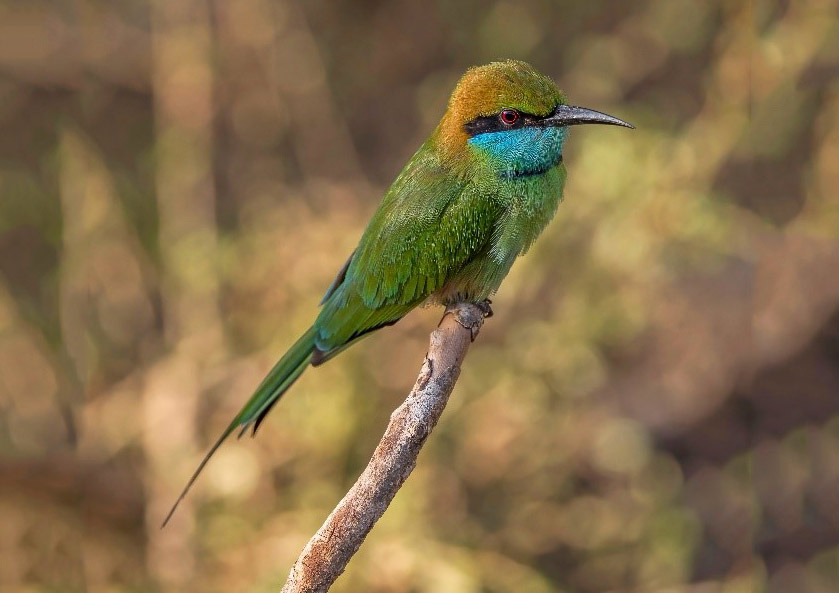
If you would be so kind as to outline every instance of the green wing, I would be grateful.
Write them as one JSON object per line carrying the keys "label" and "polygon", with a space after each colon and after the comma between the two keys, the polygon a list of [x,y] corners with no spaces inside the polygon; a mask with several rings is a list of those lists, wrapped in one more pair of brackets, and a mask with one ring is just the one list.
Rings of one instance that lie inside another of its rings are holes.
{"label": "green wing", "polygon": [[441,287],[477,255],[484,252],[490,241],[500,212],[490,192],[479,190],[469,178],[459,177],[441,165],[434,151],[425,146],[417,152],[391,187],[374,215],[353,255],[327,294],[323,309],[315,324],[317,332],[315,343],[321,354],[314,357],[317,365],[356,339],[384,325],[392,324]]}
{"label": "green wing", "polygon": [[493,204],[491,192],[478,190],[470,180],[453,175],[442,167],[431,149],[424,146],[408,164],[385,196],[356,249],[327,291],[323,308],[315,323],[277,363],[206,455],[190,479],[164,521],[165,525],[214,452],[233,431],[253,426],[255,431],[268,412],[310,364],[319,364],[335,355],[371,331],[397,321],[481,254],[487,253],[499,212]]}

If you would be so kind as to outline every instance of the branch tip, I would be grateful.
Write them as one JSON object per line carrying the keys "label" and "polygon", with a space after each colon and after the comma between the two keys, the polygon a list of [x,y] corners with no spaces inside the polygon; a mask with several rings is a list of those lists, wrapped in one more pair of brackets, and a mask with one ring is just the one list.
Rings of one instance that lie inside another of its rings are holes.
{"label": "branch tip", "polygon": [[[471,342],[475,339],[485,319],[493,314],[488,300],[480,304],[460,303],[448,306],[436,330],[432,333],[428,352],[415,385],[406,399],[392,414],[387,428],[370,461],[355,483],[304,548],[291,570],[281,593],[325,593],[343,571],[375,523],[385,511],[395,495],[415,466],[418,455],[427,437],[441,416],[456,382],[462,362]],[[450,380],[431,381],[437,368],[442,368],[445,376],[450,376]],[[469,330],[468,341],[462,330]]]}

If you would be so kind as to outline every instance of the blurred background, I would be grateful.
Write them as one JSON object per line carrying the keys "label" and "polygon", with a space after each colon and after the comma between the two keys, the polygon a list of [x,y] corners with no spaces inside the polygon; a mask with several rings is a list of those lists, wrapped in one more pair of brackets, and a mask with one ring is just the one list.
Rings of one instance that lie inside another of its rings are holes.
{"label": "blurred background", "polygon": [[729,0],[381,2],[154,0],[0,3],[0,587],[5,591],[277,591],[299,551],[365,465],[389,418],[415,380],[440,309],[420,310],[302,378],[268,418],[256,439],[231,440],[221,448],[165,531],[158,526],[199,460],[274,361],[314,319],[318,300],[354,246],[388,184],[438,121],[455,81],[468,66],[511,57],[526,59],[557,80],[573,102],[629,119],[639,129],[574,128],[565,157],[570,177],[558,216],[531,252],[517,263],[495,300],[494,313],[467,358],[459,384],[414,473],[333,590],[337,592],[828,593],[839,587],[839,0]]}

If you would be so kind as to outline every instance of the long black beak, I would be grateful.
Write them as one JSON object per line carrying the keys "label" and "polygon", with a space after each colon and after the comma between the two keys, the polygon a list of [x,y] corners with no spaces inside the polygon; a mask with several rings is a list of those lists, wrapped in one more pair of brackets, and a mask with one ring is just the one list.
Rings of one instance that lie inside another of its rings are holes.
{"label": "long black beak", "polygon": [[567,126],[583,124],[598,124],[617,125],[634,129],[633,125],[627,122],[607,114],[587,108],[562,104],[557,106],[553,114],[541,121],[542,125],[555,126]]}

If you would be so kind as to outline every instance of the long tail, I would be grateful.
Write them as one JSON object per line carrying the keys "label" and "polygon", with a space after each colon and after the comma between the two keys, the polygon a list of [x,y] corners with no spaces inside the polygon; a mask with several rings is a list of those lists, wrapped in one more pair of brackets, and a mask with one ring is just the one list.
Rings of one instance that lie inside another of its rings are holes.
{"label": "long tail", "polygon": [[273,406],[300,376],[310,364],[315,346],[314,343],[316,331],[313,326],[302,336],[275,365],[256,390],[250,399],[227,427],[205,456],[189,480],[163,522],[161,528],[166,525],[209,460],[223,442],[232,432],[241,427],[240,437],[252,423],[254,434],[262,421]]}

